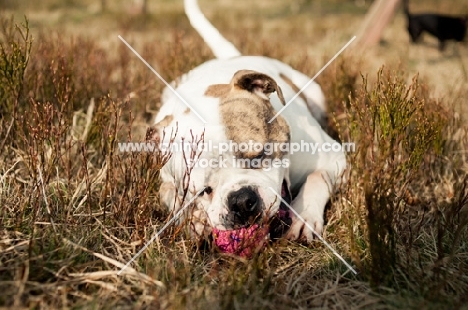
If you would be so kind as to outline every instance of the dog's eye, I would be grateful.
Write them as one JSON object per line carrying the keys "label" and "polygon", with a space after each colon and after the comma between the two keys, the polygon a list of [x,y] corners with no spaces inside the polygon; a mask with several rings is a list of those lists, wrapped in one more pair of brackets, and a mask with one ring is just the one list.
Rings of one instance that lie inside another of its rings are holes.
{"label": "dog's eye", "polygon": [[264,152],[261,152],[261,153],[254,157],[252,158],[254,159],[258,159],[256,160],[261,159],[264,157]]}
{"label": "dog's eye", "polygon": [[203,196],[207,193],[210,193],[212,191],[211,187],[207,186],[203,189],[203,191],[198,194],[198,197],[202,197]]}
{"label": "dog's eye", "polygon": [[246,158],[247,158],[251,160],[257,159],[262,159],[265,155],[265,151],[263,150],[258,150],[260,151],[250,152],[246,152],[242,154],[243,156],[241,157]]}
{"label": "dog's eye", "polygon": [[205,194],[210,195],[212,192],[212,188],[213,187],[207,186],[202,194]]}

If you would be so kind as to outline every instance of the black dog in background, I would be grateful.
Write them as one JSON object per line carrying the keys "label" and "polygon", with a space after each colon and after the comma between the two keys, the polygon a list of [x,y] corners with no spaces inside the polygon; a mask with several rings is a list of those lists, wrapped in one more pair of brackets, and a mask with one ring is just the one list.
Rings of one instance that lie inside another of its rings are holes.
{"label": "black dog in background", "polygon": [[439,42],[439,50],[444,50],[446,41],[453,40],[460,42],[464,40],[467,30],[467,23],[468,19],[467,16],[462,17],[460,16],[451,16],[432,13],[412,14],[409,11],[409,7],[408,0],[404,0],[404,11],[407,17],[408,23],[408,31],[413,43],[415,43],[423,32],[428,32],[437,38]]}

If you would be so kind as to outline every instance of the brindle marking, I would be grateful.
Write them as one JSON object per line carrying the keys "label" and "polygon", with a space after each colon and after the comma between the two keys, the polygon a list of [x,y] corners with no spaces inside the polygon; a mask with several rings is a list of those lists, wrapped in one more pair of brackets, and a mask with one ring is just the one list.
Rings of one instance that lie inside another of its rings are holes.
{"label": "brindle marking", "polygon": [[[251,141],[265,145],[267,143],[289,143],[290,139],[289,127],[285,120],[281,116],[271,123],[267,123],[276,113],[269,100],[269,95],[275,91],[283,104],[285,103],[281,90],[275,81],[267,75],[258,72],[246,70],[242,70],[235,73],[230,84],[220,84],[210,85],[204,94],[213,97],[220,98],[220,111],[223,122],[226,126],[226,132],[227,138],[237,144],[244,143]],[[249,150],[245,152],[238,151],[234,154],[239,158],[254,158],[263,156],[263,151]],[[281,151],[277,150],[267,157],[273,158],[282,158],[284,154]]]}

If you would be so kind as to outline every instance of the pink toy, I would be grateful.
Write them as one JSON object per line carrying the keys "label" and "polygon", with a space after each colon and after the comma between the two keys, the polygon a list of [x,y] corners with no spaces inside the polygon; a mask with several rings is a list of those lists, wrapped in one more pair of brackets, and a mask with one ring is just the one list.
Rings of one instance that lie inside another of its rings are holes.
{"label": "pink toy", "polygon": [[214,242],[220,250],[221,252],[233,254],[249,258],[256,252],[262,250],[269,238],[275,240],[281,237],[291,224],[291,217],[285,205],[281,204],[276,216],[271,219],[268,224],[262,224],[262,226],[255,224],[247,228],[242,228],[235,230],[221,230],[214,228],[212,232]]}
{"label": "pink toy", "polygon": [[261,250],[266,243],[269,232],[268,226],[260,226],[255,224],[247,228],[242,228],[235,230],[219,230],[214,227],[213,232],[214,242],[222,252],[228,253],[250,258],[255,252]]}

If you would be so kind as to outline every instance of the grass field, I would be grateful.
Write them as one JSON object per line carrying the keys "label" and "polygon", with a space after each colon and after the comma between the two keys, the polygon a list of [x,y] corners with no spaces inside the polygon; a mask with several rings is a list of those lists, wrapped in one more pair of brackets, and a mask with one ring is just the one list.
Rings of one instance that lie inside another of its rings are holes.
{"label": "grass field", "polygon": [[[347,155],[350,163],[349,182],[341,187],[327,211],[324,238],[360,272],[354,276],[319,240],[309,244],[279,240],[249,260],[224,255],[189,238],[186,226],[172,226],[120,275],[116,273],[171,217],[158,202],[160,158],[149,154],[123,154],[118,151],[117,142],[141,141],[159,108],[163,83],[116,37],[121,34],[167,81],[214,57],[186,20],[181,0],[148,1],[147,14],[141,14],[135,1],[108,1],[104,12],[99,1],[56,0],[34,1],[0,0],[0,241],[0,307],[19,309],[91,308],[212,309],[366,308],[373,309],[466,309],[468,302],[468,133],[466,124],[468,101],[468,45],[449,44],[442,54],[437,49],[437,42],[426,36],[421,45],[410,45],[401,9],[385,31],[381,45],[363,51],[353,45],[317,78],[328,100],[331,124],[343,141],[356,142],[356,152]],[[358,30],[371,1],[318,0],[268,1],[200,0],[202,9],[215,26],[244,53],[276,57],[312,77]],[[434,10],[447,13],[468,13],[468,4],[461,1],[412,1],[411,11]]]}

